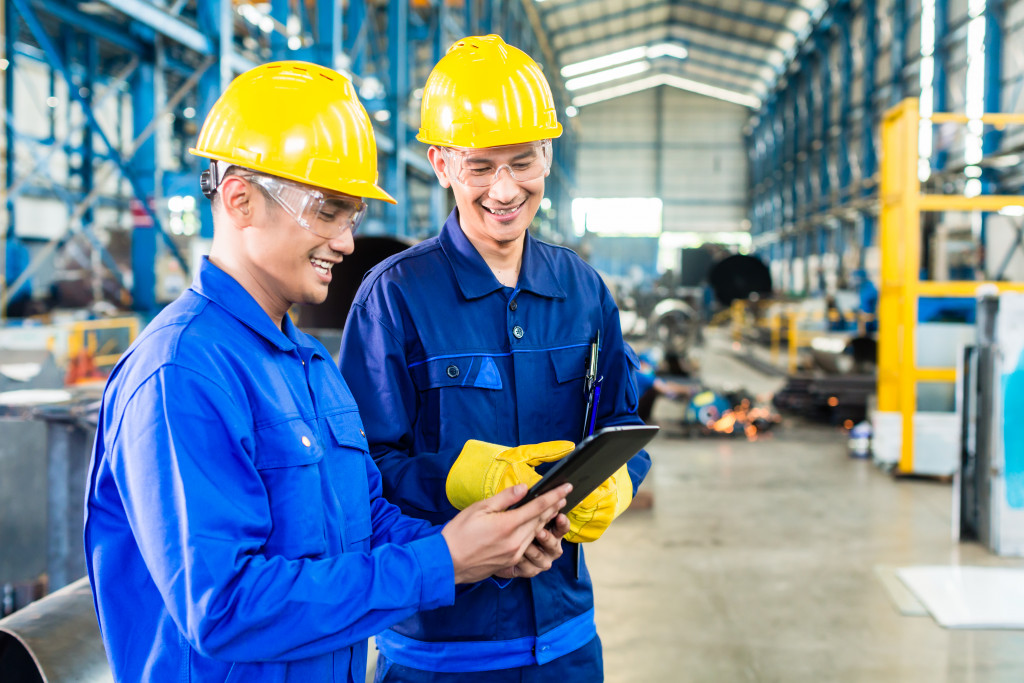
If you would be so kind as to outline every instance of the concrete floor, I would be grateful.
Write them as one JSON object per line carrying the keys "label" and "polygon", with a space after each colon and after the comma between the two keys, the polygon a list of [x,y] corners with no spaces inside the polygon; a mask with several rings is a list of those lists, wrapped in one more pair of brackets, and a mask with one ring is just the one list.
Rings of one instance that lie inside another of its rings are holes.
{"label": "concrete floor", "polygon": [[[654,466],[645,486],[654,496],[654,508],[626,512],[587,553],[595,584],[598,628],[604,644],[608,683],[774,681],[969,682],[1024,681],[1024,631],[945,630],[929,616],[902,616],[888,597],[875,568],[925,564],[951,564],[1022,567],[1024,560],[995,557],[981,546],[951,541],[952,485],[929,480],[895,479],[867,461],[848,458],[843,431],[791,418],[764,439],[752,443],[740,438],[685,438],[671,429],[679,407],[665,402],[655,407],[655,419],[667,427],[650,448]],[[775,381],[736,364],[727,353],[703,352],[705,382],[738,380],[755,392],[770,390]]]}

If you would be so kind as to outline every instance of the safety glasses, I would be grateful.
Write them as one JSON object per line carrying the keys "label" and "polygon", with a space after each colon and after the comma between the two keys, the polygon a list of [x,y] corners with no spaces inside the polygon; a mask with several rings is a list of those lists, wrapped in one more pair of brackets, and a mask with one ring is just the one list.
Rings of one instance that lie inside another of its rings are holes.
{"label": "safety glasses", "polygon": [[347,230],[355,232],[366,213],[366,204],[357,198],[341,195],[333,195],[276,178],[262,175],[246,175],[245,179],[263,189],[267,195],[286,211],[300,226],[316,235],[326,239],[331,239],[341,236]]}
{"label": "safety glasses", "polygon": [[505,169],[513,180],[523,182],[541,178],[550,169],[552,160],[552,150],[551,139],[527,143],[481,149],[471,149],[440,147],[445,160],[449,177],[464,185],[476,187],[487,187],[496,182],[501,171]]}

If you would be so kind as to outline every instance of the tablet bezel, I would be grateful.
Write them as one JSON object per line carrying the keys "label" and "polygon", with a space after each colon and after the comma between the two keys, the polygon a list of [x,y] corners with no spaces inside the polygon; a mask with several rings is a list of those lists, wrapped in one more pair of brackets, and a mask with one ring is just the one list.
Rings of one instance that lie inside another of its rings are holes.
{"label": "tablet bezel", "polygon": [[[514,509],[567,482],[573,483],[573,490],[567,497],[564,512],[571,510],[648,444],[660,428],[652,425],[627,425],[602,428],[579,443],[572,452],[554,464],[537,483],[532,486],[522,500],[509,508]],[[583,475],[594,485],[588,487],[580,485]]]}

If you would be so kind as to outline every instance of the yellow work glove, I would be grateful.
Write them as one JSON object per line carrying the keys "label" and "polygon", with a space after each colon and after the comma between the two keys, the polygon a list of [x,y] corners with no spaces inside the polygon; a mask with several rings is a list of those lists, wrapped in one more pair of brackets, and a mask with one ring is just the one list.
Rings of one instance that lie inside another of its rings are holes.
{"label": "yellow work glove", "polygon": [[567,514],[570,524],[570,531],[563,537],[566,541],[577,543],[591,542],[597,540],[614,520],[630,505],[633,494],[633,487],[626,465],[623,466],[585,498]]}
{"label": "yellow work glove", "polygon": [[461,510],[476,502],[492,496],[504,489],[519,483],[531,486],[542,478],[533,468],[541,463],[557,461],[571,452],[575,445],[569,441],[553,441],[510,447],[473,440],[468,440],[450,470],[446,482],[446,494],[452,505]]}

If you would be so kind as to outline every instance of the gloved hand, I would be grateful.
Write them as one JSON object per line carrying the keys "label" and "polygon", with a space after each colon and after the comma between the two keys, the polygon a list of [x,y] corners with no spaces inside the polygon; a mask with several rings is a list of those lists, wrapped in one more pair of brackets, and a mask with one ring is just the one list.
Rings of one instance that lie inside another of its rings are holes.
{"label": "gloved hand", "polygon": [[458,509],[464,509],[473,503],[490,497],[508,487],[520,483],[531,486],[542,477],[533,468],[541,463],[557,461],[571,452],[575,445],[569,441],[553,441],[509,447],[473,440],[468,440],[450,470],[446,482],[446,494],[452,505]]}
{"label": "gloved hand", "polygon": [[633,487],[626,465],[623,466],[585,498],[567,514],[570,524],[570,531],[563,537],[566,541],[577,543],[591,542],[598,539],[608,527],[630,504],[633,496]]}

